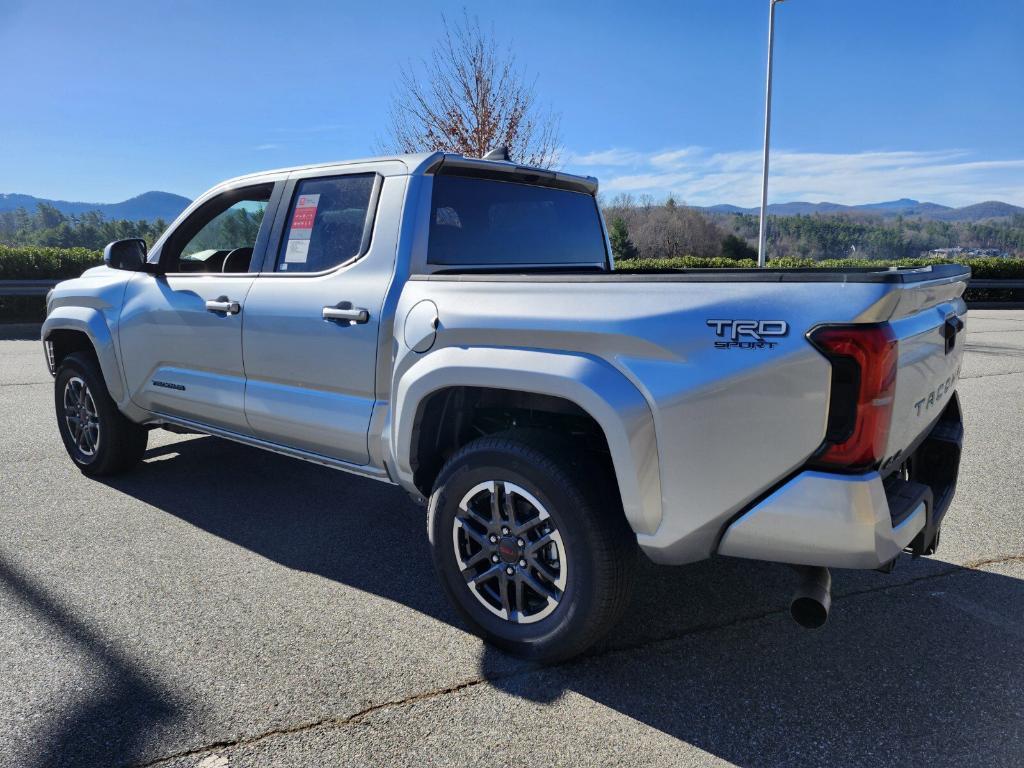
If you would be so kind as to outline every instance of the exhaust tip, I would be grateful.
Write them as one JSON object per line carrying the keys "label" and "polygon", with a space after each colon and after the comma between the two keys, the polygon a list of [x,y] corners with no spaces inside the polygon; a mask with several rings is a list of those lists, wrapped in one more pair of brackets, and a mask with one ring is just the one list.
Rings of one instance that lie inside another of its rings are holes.
{"label": "exhaust tip", "polygon": [[828,569],[819,567],[800,568],[802,575],[801,582],[796,591],[790,604],[791,617],[802,627],[810,629],[819,629],[826,623],[829,615],[831,603],[831,577]]}
{"label": "exhaust tip", "polygon": [[826,623],[829,613],[829,608],[816,599],[806,596],[798,596],[793,599],[790,606],[792,618],[801,626],[808,629],[819,629]]}

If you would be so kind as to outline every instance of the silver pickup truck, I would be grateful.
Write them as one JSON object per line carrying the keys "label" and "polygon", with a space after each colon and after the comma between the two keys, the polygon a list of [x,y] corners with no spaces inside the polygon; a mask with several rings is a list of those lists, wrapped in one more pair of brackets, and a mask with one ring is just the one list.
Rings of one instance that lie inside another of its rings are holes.
{"label": "silver pickup truck", "polygon": [[547,662],[585,650],[619,617],[629,598],[638,549],[659,564],[685,564],[720,555],[793,564],[800,574],[792,614],[807,627],[823,624],[830,604],[830,567],[888,570],[902,553],[932,554],[955,487],[963,432],[956,386],[962,360],[967,269],[958,266],[865,270],[669,270],[641,274],[615,270],[592,178],[440,153],[293,168],[245,176],[220,184],[196,200],[148,251],[140,239],[109,244],[104,264],[57,286],[49,296],[42,338],[55,385],[56,420],[69,455],[87,476],[126,470],[140,462],[150,428],[210,434],[398,485],[428,507],[428,536],[440,582],[468,627],[509,652]]}

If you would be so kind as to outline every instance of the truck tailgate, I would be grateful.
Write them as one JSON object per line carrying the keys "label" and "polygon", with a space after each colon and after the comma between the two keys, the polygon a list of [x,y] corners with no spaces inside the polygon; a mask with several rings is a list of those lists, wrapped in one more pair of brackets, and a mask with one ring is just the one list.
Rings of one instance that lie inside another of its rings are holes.
{"label": "truck tailgate", "polygon": [[883,470],[901,463],[901,459],[918,440],[925,436],[950,401],[958,379],[964,350],[966,306],[960,297],[967,278],[965,273],[960,279],[951,283],[919,283],[906,287],[889,323],[895,334],[898,344],[898,362],[891,425],[882,463]]}

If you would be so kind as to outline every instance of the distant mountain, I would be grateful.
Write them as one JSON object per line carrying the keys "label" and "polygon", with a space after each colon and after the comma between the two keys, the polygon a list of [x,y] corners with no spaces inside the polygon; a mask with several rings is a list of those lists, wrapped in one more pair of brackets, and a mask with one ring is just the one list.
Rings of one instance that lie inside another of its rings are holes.
{"label": "distant mountain", "polygon": [[0,212],[9,211],[23,208],[30,212],[34,212],[38,203],[45,203],[53,206],[66,215],[77,215],[90,211],[98,211],[107,219],[120,219],[153,221],[159,218],[169,222],[176,218],[191,202],[188,198],[167,192],[151,191],[118,203],[92,203],[45,199],[23,194],[0,194]]}
{"label": "distant mountain", "polygon": [[1008,217],[1019,214],[1024,214],[1024,208],[998,201],[987,201],[980,203],[947,211],[933,217],[938,219],[951,221],[958,220],[978,220],[994,218]]}
{"label": "distant mountain", "polygon": [[[989,201],[959,208],[904,198],[897,200],[857,205],[846,205],[827,202],[815,203],[797,201],[768,205],[768,212],[773,215],[850,214],[864,213],[889,218],[899,216],[948,221],[976,221],[995,218],[1004,218],[1024,213],[1024,208],[997,201]],[[735,213],[758,214],[759,208],[743,208],[727,204],[721,204],[700,209],[708,212],[723,214]]]}
{"label": "distant mountain", "polygon": [[908,216],[921,216],[927,218],[937,218],[941,213],[958,210],[947,206],[928,202],[922,203],[916,200],[904,198],[898,200],[854,206],[858,210],[874,212],[884,215],[888,214]]}
{"label": "distant mountain", "polygon": [[755,208],[744,208],[729,204],[718,204],[713,206],[703,207],[697,207],[701,210],[711,213],[733,214],[744,213],[755,213],[759,210]]}

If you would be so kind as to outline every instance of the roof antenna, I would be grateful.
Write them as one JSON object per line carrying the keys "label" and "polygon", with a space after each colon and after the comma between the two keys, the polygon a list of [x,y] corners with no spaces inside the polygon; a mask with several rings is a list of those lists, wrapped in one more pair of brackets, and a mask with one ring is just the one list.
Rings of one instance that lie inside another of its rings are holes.
{"label": "roof antenna", "polygon": [[483,160],[494,161],[510,161],[509,153],[507,146],[500,146],[487,152],[482,158]]}

